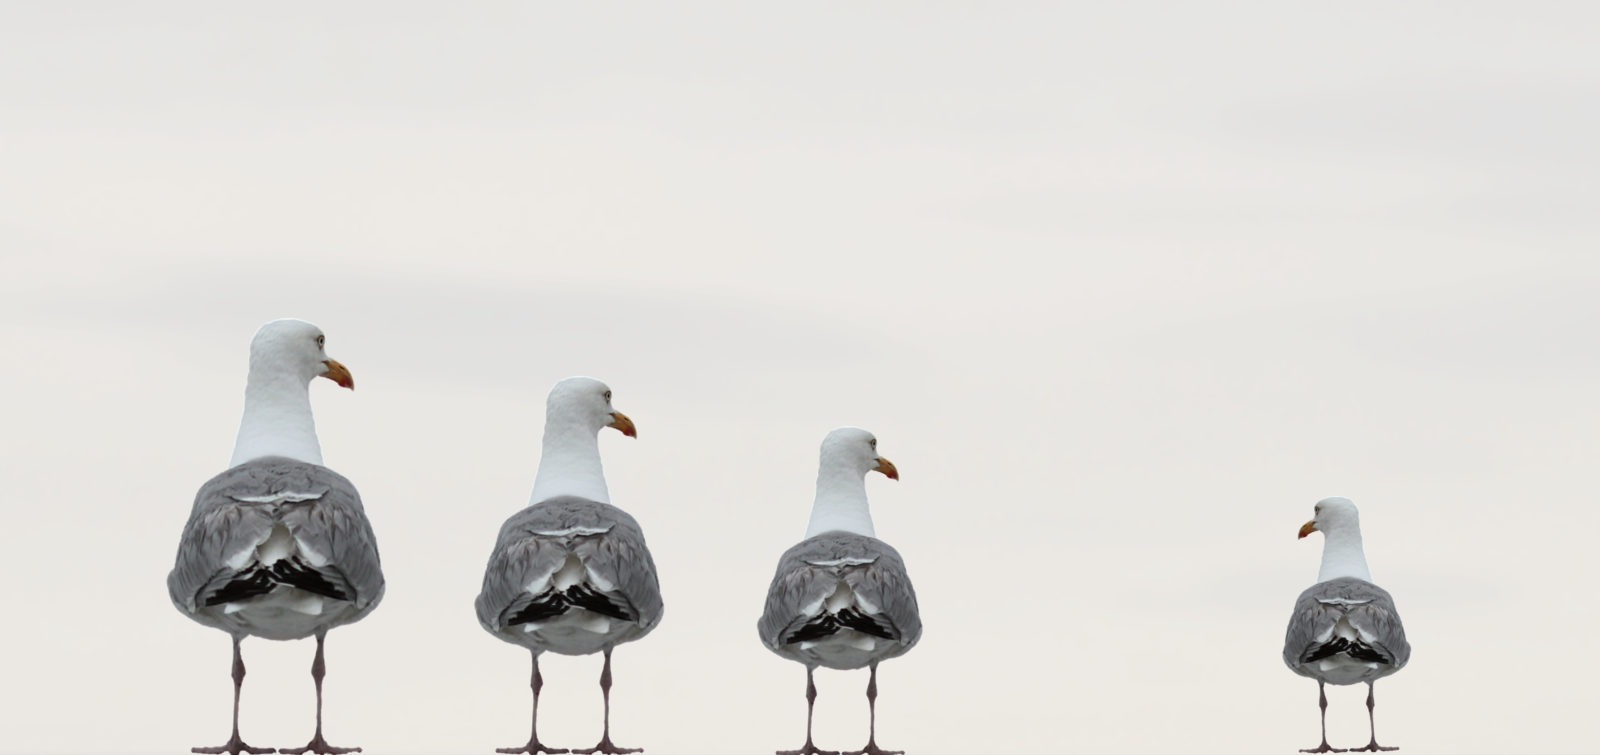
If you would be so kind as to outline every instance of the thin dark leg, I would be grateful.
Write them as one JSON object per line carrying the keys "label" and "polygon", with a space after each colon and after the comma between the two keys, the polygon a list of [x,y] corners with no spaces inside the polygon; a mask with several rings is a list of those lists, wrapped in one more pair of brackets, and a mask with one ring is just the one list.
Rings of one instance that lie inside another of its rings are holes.
{"label": "thin dark leg", "polygon": [[623,755],[629,753],[639,753],[643,752],[642,748],[621,748],[614,745],[609,738],[609,693],[612,685],[611,666],[611,648],[604,651],[604,662],[600,682],[604,699],[604,722],[603,737],[594,748],[576,749],[571,752],[580,755],[591,755],[595,753],[601,753],[605,755]]}
{"label": "thin dark leg", "polygon": [[869,703],[869,740],[866,746],[861,750],[850,752],[843,755],[904,755],[904,751],[890,751],[881,749],[875,742],[875,703],[877,695],[876,674],[876,663],[872,663],[870,669],[869,683],[867,689],[867,696]]}
{"label": "thin dark leg", "polygon": [[1347,752],[1345,749],[1333,748],[1327,743],[1326,732],[1326,714],[1327,702],[1325,692],[1325,686],[1323,682],[1319,680],[1319,705],[1321,710],[1322,730],[1322,738],[1321,745],[1317,748],[1300,750],[1300,752],[1309,753]]}
{"label": "thin dark leg", "polygon": [[839,751],[822,751],[814,745],[812,737],[812,728],[814,709],[814,703],[817,696],[817,690],[814,683],[814,667],[807,665],[807,688],[806,695],[808,704],[807,727],[807,734],[805,743],[801,749],[788,751],[777,751],[775,755],[843,755]]}
{"label": "thin dark leg", "polygon": [[1393,751],[1399,749],[1398,747],[1386,747],[1378,745],[1375,738],[1375,725],[1373,712],[1375,706],[1375,702],[1372,682],[1368,682],[1369,689],[1369,693],[1367,697],[1367,707],[1369,714],[1369,730],[1371,733],[1371,737],[1367,746],[1359,748],[1355,748],[1351,751],[1363,751],[1367,752],[1388,751]]}
{"label": "thin dark leg", "polygon": [[239,718],[241,690],[246,671],[242,659],[241,648],[242,636],[234,636],[233,641],[232,677],[234,685],[234,695],[231,739],[224,745],[219,747],[193,747],[190,752],[211,755],[240,755],[244,753],[255,755],[277,752],[274,748],[263,748],[251,747],[243,742],[239,734]]}
{"label": "thin dark leg", "polygon": [[550,753],[558,755],[570,752],[566,749],[556,749],[550,748],[540,743],[537,737],[537,721],[538,701],[543,682],[538,663],[539,651],[532,651],[532,671],[530,684],[533,694],[531,731],[529,743],[519,747],[497,748],[496,752],[511,755],[526,753],[530,755],[538,755],[542,753]]}
{"label": "thin dark leg", "polygon": [[316,730],[313,738],[306,746],[298,748],[283,748],[278,751],[287,755],[302,755],[308,751],[320,755],[343,755],[362,752],[360,747],[347,748],[330,746],[325,740],[322,731],[322,712],[323,708],[322,689],[325,672],[324,646],[325,632],[318,632],[316,636],[317,644],[313,665],[311,670],[316,691],[317,702],[316,707]]}

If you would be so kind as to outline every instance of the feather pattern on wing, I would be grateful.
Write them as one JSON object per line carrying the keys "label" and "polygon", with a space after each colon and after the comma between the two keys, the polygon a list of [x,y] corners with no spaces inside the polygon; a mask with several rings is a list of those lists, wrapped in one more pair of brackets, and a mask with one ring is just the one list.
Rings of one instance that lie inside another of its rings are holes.
{"label": "feather pattern on wing", "polygon": [[[346,478],[322,466],[280,457],[263,457],[227,469],[201,486],[181,538],[174,567],[168,578],[169,595],[176,606],[196,621],[234,633],[291,639],[359,619],[377,606],[385,587],[376,541],[356,490]],[[270,596],[282,588],[296,588],[314,597],[337,601],[335,606],[281,626],[257,626],[238,606]]]}
{"label": "feather pattern on wing", "polygon": [[[1370,681],[1394,673],[1409,661],[1410,648],[1392,598],[1387,591],[1367,581],[1353,577],[1341,577],[1316,584],[1302,592],[1297,600],[1288,625],[1283,653],[1284,663],[1297,673],[1337,684]],[[1340,655],[1362,664],[1347,674],[1330,676],[1323,665]]]}
{"label": "feather pattern on wing", "polygon": [[484,629],[510,642],[563,652],[562,647],[543,647],[550,639],[517,629],[517,625],[543,621],[558,617],[575,607],[627,624],[597,641],[607,646],[640,638],[658,624],[664,610],[654,563],[636,519],[615,506],[574,496],[561,496],[529,506],[504,522],[486,568],[482,589],[476,601],[477,616]]}
{"label": "feather pattern on wing", "polygon": [[[810,644],[848,629],[886,642],[863,645],[862,664],[897,656],[909,650],[921,637],[921,624],[914,592],[901,557],[893,547],[875,538],[834,530],[809,538],[789,549],[780,559],[757,630],[762,640],[772,651],[797,660],[832,665],[828,660],[803,657]],[[839,662],[854,663],[854,657]]]}

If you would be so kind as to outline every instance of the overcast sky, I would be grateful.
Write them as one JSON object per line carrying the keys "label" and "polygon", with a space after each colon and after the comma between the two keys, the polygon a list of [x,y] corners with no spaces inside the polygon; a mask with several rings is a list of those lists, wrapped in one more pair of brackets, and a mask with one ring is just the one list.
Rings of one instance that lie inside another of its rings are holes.
{"label": "overcast sky", "polygon": [[[870,428],[903,479],[868,481],[878,533],[905,555],[927,627],[921,645],[880,669],[879,742],[914,753],[1287,753],[1317,743],[1316,688],[1278,658],[1292,600],[1315,579],[1322,541],[1293,536],[1318,498],[1344,494],[1360,505],[1374,579],[1393,592],[1415,650],[1410,666],[1377,686],[1380,741],[1422,753],[1591,752],[1599,659],[1594,462],[1600,447],[1600,348],[1596,348],[1600,69],[1594,12],[1577,4],[821,3],[5,3],[0,8],[0,429],[3,753],[180,753],[227,737],[229,639],[175,612],[163,586],[195,489],[227,463],[241,406],[248,338],[263,321],[290,315],[318,323],[359,388],[311,387],[326,462],[358,485],[380,542],[389,592],[374,614],[328,638],[327,738],[375,753],[483,753],[527,739],[527,654],[482,632],[471,607],[498,524],[528,502],[548,387],[574,373],[605,379],[640,435],[601,439],[612,499],[641,521],[660,570],[667,614],[655,633],[615,653],[614,739],[662,755],[757,753],[799,746],[804,724],[803,669],[764,650],[754,629],[777,556],[805,531],[820,437],[839,424]],[[296,747],[312,733],[311,643],[246,642],[243,735],[256,745]],[[599,658],[547,657],[541,734],[556,746],[588,747],[600,733]],[[866,739],[865,672],[819,672],[818,744],[848,750]],[[1364,689],[1331,691],[1332,743],[1365,743]]]}

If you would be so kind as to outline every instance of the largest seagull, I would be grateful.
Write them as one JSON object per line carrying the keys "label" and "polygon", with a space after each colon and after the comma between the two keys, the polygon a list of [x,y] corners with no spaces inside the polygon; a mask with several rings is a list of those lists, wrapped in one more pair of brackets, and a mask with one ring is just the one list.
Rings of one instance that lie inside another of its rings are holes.
{"label": "largest seagull", "polygon": [[612,650],[616,645],[643,637],[659,623],[663,609],[655,567],[636,519],[611,504],[598,450],[598,434],[602,428],[615,428],[628,437],[637,437],[633,421],[612,408],[612,391],[601,381],[586,377],[571,377],[558,382],[549,393],[541,456],[529,506],[504,522],[487,565],[475,612],[483,628],[501,640],[527,648],[532,653],[532,719],[530,739],[526,745],[497,749],[501,753],[567,753],[568,749],[552,749],[539,741],[537,731],[538,698],[543,685],[538,658],[545,651],[568,655],[605,654],[600,682],[605,704],[603,737],[595,747],[569,752],[613,755],[643,751],[615,746],[609,737],[609,699]]}
{"label": "largest seagull", "polygon": [[317,639],[312,671],[317,697],[316,732],[307,746],[277,750],[292,755],[308,752],[331,755],[361,750],[329,746],[322,735],[322,684],[325,672],[324,639],[330,628],[360,620],[375,608],[385,591],[375,539],[356,490],[346,478],[324,466],[310,407],[309,383],[319,376],[353,390],[351,372],[326,354],[324,333],[313,324],[295,319],[279,319],[261,326],[251,341],[245,406],[229,468],[201,486],[180,540],[174,567],[168,578],[169,597],[180,612],[199,623],[228,632],[233,640],[234,707],[231,739],[220,747],[193,747],[194,753],[272,753],[275,749],[251,747],[243,742],[238,731],[239,699],[245,672],[239,645],[247,635],[274,640]]}

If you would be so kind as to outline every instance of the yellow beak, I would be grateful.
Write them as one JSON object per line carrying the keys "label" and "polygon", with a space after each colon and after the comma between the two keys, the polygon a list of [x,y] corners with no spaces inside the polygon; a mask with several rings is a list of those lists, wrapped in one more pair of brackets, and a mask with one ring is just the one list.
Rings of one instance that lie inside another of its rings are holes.
{"label": "yellow beak", "polygon": [[1313,532],[1317,531],[1314,521],[1307,521],[1299,530],[1298,538],[1302,539],[1304,538]]}
{"label": "yellow beak", "polygon": [[351,373],[345,366],[333,359],[328,359],[323,361],[327,369],[318,376],[329,379],[344,388],[353,390],[354,385]]}
{"label": "yellow beak", "polygon": [[632,438],[637,438],[636,428],[632,420],[625,415],[619,412],[612,412],[613,421],[606,426],[617,429],[622,432],[625,436]]}
{"label": "yellow beak", "polygon": [[885,457],[877,457],[877,464],[872,470],[881,473],[893,480],[898,480],[899,478],[897,469],[893,463]]}

